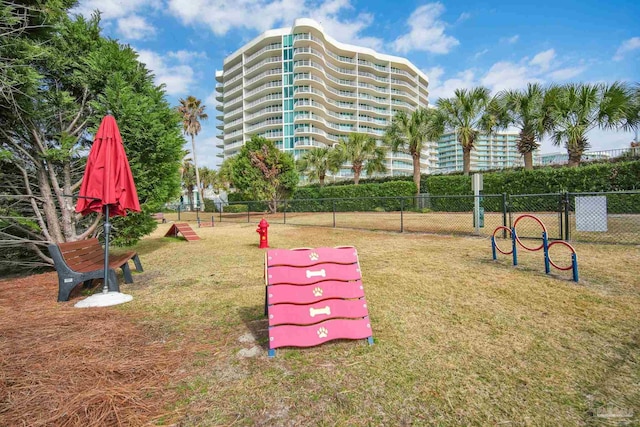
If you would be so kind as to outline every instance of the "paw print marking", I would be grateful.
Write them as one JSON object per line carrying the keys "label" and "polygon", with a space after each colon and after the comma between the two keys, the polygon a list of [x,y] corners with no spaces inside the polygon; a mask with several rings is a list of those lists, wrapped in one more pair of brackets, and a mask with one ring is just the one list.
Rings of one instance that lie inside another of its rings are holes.
{"label": "paw print marking", "polygon": [[313,290],[313,292],[314,296],[319,297],[323,295],[323,290],[319,287],[315,287]]}
{"label": "paw print marking", "polygon": [[324,338],[328,336],[328,331],[326,328],[322,327],[320,327],[317,332],[319,338]]}
{"label": "paw print marking", "polygon": [[319,255],[315,252],[311,252],[309,255],[310,260],[315,261],[317,261],[319,259]]}

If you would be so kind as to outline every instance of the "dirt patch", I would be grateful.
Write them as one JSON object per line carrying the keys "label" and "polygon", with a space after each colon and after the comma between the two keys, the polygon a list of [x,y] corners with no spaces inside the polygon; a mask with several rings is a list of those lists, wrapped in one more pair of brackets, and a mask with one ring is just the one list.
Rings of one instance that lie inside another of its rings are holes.
{"label": "dirt patch", "polygon": [[0,425],[70,426],[142,425],[164,417],[167,421],[180,416],[168,408],[165,403],[175,401],[175,395],[169,385],[180,377],[180,362],[185,356],[174,346],[172,351],[128,314],[116,308],[77,309],[72,306],[77,300],[57,304],[57,273],[48,273],[0,282]]}

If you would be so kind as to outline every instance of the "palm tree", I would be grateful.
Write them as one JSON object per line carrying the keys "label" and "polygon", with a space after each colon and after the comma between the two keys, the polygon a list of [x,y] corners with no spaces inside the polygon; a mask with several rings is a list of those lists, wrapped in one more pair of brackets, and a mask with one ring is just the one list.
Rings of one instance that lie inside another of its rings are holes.
{"label": "palm tree", "polygon": [[519,135],[517,141],[517,148],[519,153],[523,155],[525,168],[529,170],[533,169],[533,152],[540,147],[539,143],[544,132],[544,128],[543,124],[544,114],[543,104],[545,92],[542,86],[537,83],[529,83],[526,89],[522,90],[507,90],[503,91],[498,94],[500,105],[508,115],[508,123],[519,127]]}
{"label": "palm tree", "polygon": [[323,147],[321,148],[315,148],[304,153],[302,157],[296,162],[296,166],[299,172],[306,176],[310,183],[317,181],[323,186],[327,172],[337,173],[341,165],[334,160],[334,156],[331,156],[332,149],[329,147]]}
{"label": "palm tree", "polygon": [[544,101],[544,106],[546,114],[544,122],[546,132],[550,134],[554,145],[564,144],[569,155],[568,167],[580,165],[582,155],[589,147],[587,133],[595,128],[608,129],[615,129],[625,125],[632,103],[632,91],[625,83],[616,82],[611,84],[569,84],[561,86],[555,86],[548,89]]}
{"label": "palm tree", "polygon": [[204,120],[208,119],[208,115],[204,111],[206,107],[201,104],[201,100],[190,95],[185,99],[180,99],[179,101],[178,112],[182,115],[183,121],[183,132],[186,134],[191,136],[192,144],[193,161],[195,169],[196,185],[200,203],[204,202],[203,201],[201,190],[200,179],[197,164],[195,145],[195,137],[201,130],[200,120]]}
{"label": "palm tree", "polygon": [[181,182],[187,193],[189,200],[189,205],[191,210],[193,210],[193,190],[196,183],[196,179],[195,168],[192,161],[189,157],[184,157],[180,168],[181,176]]}
{"label": "palm tree", "polygon": [[464,175],[469,175],[470,169],[471,152],[475,147],[475,143],[480,133],[491,134],[502,119],[498,113],[496,101],[491,98],[489,89],[482,87],[478,87],[469,90],[465,89],[456,89],[454,97],[446,99],[440,98],[436,103],[444,129],[456,133],[458,141],[461,145],[463,150],[463,167]]}
{"label": "palm tree", "polygon": [[403,111],[399,111],[393,118],[391,123],[385,133],[385,142],[395,154],[399,151],[408,151],[412,158],[413,166],[413,180],[416,186],[418,195],[420,191],[421,168],[420,163],[422,149],[427,141],[437,141],[443,133],[442,122],[439,118],[437,110],[420,108],[414,111],[409,115]]}
{"label": "palm tree", "polygon": [[377,145],[376,140],[371,136],[361,133],[350,133],[347,139],[341,138],[339,142],[335,145],[335,149],[332,153],[333,161],[339,164],[347,162],[351,164],[351,169],[354,175],[354,184],[358,185],[361,173],[364,168],[368,177],[374,173],[386,171],[385,163],[386,148]]}

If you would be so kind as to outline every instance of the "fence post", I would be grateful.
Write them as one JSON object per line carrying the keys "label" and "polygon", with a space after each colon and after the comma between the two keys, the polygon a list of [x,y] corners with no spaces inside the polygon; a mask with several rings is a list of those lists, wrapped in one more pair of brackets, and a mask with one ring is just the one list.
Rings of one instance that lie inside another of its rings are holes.
{"label": "fence post", "polygon": [[178,221],[180,221],[181,207],[181,205],[178,205]]}
{"label": "fence post", "polygon": [[250,221],[250,217],[251,207],[250,209],[251,202],[247,202],[247,220],[248,224]]}
{"label": "fence post", "polygon": [[568,242],[570,237],[570,233],[569,228],[570,230],[569,221],[570,200],[570,196],[568,192],[564,192],[564,205],[565,213],[564,211],[565,227],[565,235],[564,240]]}
{"label": "fence post", "polygon": [[287,206],[287,202],[286,199],[283,203],[284,207],[283,208],[283,224],[286,224],[286,216]]}
{"label": "fence post", "polygon": [[[502,224],[505,228],[507,225],[507,195],[506,193],[502,193],[503,209],[503,224]],[[503,235],[503,239],[507,238],[506,237],[506,229],[503,229],[502,233]]]}
{"label": "fence post", "polygon": [[333,208],[333,228],[336,228],[336,203],[335,198],[332,202]]}
{"label": "fence post", "polygon": [[401,207],[400,214],[401,212],[400,219],[400,232],[402,233],[404,230],[403,220],[404,202],[404,198],[400,198],[400,209]]}

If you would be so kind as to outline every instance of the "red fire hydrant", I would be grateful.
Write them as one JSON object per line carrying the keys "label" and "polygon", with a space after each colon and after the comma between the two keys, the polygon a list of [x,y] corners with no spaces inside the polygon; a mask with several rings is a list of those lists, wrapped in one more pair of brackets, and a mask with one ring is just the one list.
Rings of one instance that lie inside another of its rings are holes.
{"label": "red fire hydrant", "polygon": [[263,218],[260,222],[256,231],[260,235],[260,239],[259,248],[269,248],[268,243],[268,229],[269,225],[267,221]]}

